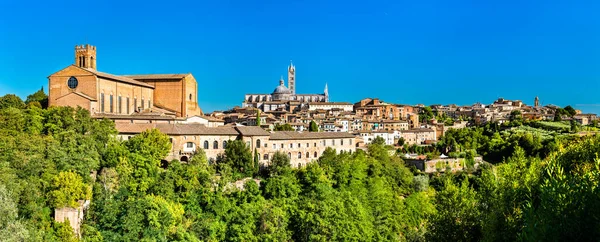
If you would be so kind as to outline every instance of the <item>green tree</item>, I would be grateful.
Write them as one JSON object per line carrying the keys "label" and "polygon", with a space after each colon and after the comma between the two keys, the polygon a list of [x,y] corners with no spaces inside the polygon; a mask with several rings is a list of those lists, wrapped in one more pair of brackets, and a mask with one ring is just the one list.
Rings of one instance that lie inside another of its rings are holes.
{"label": "green tree", "polygon": [[291,171],[290,157],[282,152],[278,151],[271,157],[271,162],[267,168],[269,177],[285,174]]}
{"label": "green tree", "polygon": [[25,103],[23,102],[21,98],[13,94],[7,94],[4,96],[0,97],[0,109],[3,109],[11,107],[21,109],[25,107]]}
{"label": "green tree", "polygon": [[318,126],[314,120],[311,120],[309,127],[309,132],[317,132],[319,131],[319,127]]}
{"label": "green tree", "polygon": [[259,127],[261,126],[261,121],[260,110],[257,109],[256,116],[256,126],[260,126]]}
{"label": "green tree", "polygon": [[0,217],[0,238],[6,241],[29,241],[29,233],[27,229],[20,219],[19,221],[17,202],[15,203],[5,186],[2,184],[0,184],[0,214],[3,214]]}
{"label": "green tree", "polygon": [[46,95],[42,85],[42,88],[36,92],[27,96],[25,103],[25,104],[29,105],[36,102],[39,103],[41,108],[47,108],[48,106],[48,96]]}
{"label": "green tree", "polygon": [[90,187],[84,183],[82,178],[76,173],[66,171],[68,172],[60,172],[53,180],[51,188],[50,197],[54,208],[71,207],[75,208],[79,206],[77,200],[87,200],[91,198],[91,187]]}
{"label": "green tree", "polygon": [[236,174],[244,176],[252,176],[256,171],[256,167],[254,163],[252,153],[249,146],[248,146],[241,140],[235,140],[229,142],[225,150],[223,159],[218,164],[220,171],[225,166],[231,167]]}
{"label": "green tree", "polygon": [[378,136],[374,138],[371,142],[371,144],[378,145],[382,145],[382,146],[386,144],[385,141],[385,139],[380,136]]}
{"label": "green tree", "polygon": [[289,124],[287,123],[282,125],[278,124],[275,124],[274,130],[277,131],[294,131],[293,127]]}
{"label": "green tree", "polygon": [[572,107],[569,105],[565,107],[564,110],[566,113],[568,115],[572,117],[576,115],[576,110]]}
{"label": "green tree", "polygon": [[402,146],[405,144],[405,140],[404,137],[400,137],[398,140],[398,146]]}
{"label": "green tree", "polygon": [[476,191],[470,187],[468,180],[466,178],[459,186],[453,182],[451,177],[447,177],[444,181],[443,189],[436,195],[437,202],[436,203],[437,214],[432,218],[430,229],[427,235],[428,240],[435,241],[479,241],[481,238],[481,226],[479,204],[476,198]]}
{"label": "green tree", "polygon": [[431,107],[423,107],[420,112],[419,115],[419,121],[422,123],[424,123],[432,119],[435,115]]}

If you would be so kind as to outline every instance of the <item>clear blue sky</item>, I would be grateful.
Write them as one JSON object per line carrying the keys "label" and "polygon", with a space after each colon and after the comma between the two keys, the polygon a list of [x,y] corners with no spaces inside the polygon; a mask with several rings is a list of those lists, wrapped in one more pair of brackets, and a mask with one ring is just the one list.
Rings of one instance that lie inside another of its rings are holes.
{"label": "clear blue sky", "polygon": [[115,74],[169,73],[192,73],[200,85],[198,102],[206,112],[240,105],[245,93],[270,93],[277,85],[291,59],[297,67],[297,93],[321,93],[327,81],[332,101],[355,102],[364,97],[378,97],[388,102],[410,104],[428,104],[441,103],[470,104],[476,102],[490,103],[497,98],[520,99],[531,105],[536,94],[543,104],[570,105],[588,112],[600,113],[600,0],[535,1],[517,0],[491,1],[467,0],[441,1],[420,0],[358,1],[293,0],[237,1],[218,0],[210,1],[0,1],[0,95],[15,93],[23,98],[43,86],[47,87],[47,76],[73,63],[74,45],[88,43],[98,46],[98,70]]}

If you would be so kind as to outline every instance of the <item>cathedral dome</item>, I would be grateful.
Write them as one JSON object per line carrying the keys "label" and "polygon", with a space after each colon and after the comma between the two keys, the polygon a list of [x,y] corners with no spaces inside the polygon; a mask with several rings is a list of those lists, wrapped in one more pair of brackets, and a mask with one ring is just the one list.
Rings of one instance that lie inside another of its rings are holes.
{"label": "cathedral dome", "polygon": [[291,91],[286,87],[282,85],[277,86],[274,90],[273,93],[274,94],[291,94]]}

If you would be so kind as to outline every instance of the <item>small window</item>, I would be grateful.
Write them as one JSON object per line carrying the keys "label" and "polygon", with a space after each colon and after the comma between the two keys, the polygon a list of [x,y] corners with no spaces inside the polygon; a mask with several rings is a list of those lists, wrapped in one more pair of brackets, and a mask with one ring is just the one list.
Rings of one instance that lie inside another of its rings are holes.
{"label": "small window", "polygon": [[189,99],[191,102],[192,98],[192,94],[189,94]]}
{"label": "small window", "polygon": [[129,101],[129,97],[127,97],[126,100],[126,114],[129,114],[130,112],[130,110],[129,103],[130,105]]}
{"label": "small window", "polygon": [[213,149],[218,149],[218,143],[219,142],[215,141],[213,143]]}
{"label": "small window", "polygon": [[204,149],[209,149],[209,142],[208,141],[204,141]]}
{"label": "small window", "polygon": [[317,147],[317,143],[315,141],[314,146],[315,147]]}
{"label": "small window", "polygon": [[290,144],[290,148],[293,148],[293,144]]}
{"label": "small window", "polygon": [[145,108],[144,100],[142,97],[141,102],[141,109],[144,110]]}
{"label": "small window", "polygon": [[227,143],[227,141],[223,141],[223,144],[222,145],[223,149],[226,149]]}
{"label": "small window", "polygon": [[269,154],[264,154],[263,158],[264,160],[268,160],[269,158]]}
{"label": "small window", "polygon": [[284,144],[282,142],[281,147],[282,150],[284,148]]}
{"label": "small window", "polygon": [[342,147],[344,144],[344,140],[342,138],[341,143]]}
{"label": "small window", "polygon": [[256,142],[256,147],[259,148],[261,147],[261,143],[260,139],[257,139]]}
{"label": "small window", "polygon": [[301,144],[299,142],[298,144],[298,148],[301,148]]}
{"label": "small window", "polygon": [[299,159],[302,158],[302,153],[300,152],[298,152],[298,157]]}
{"label": "small window", "polygon": [[291,154],[292,153],[288,152],[288,158],[292,159],[291,158]]}
{"label": "small window", "polygon": [[318,156],[317,152],[315,150],[314,154],[314,158],[317,158]]}
{"label": "small window", "polygon": [[277,148],[276,144],[273,144],[273,150],[276,150]]}
{"label": "small window", "polygon": [[306,143],[306,147],[308,148],[309,147],[309,143]]}
{"label": "small window", "polygon": [[195,145],[191,142],[187,142],[186,145],[187,148],[193,148],[194,146]]}
{"label": "small window", "polygon": [[309,152],[306,152],[306,158],[309,158],[310,156]]}
{"label": "small window", "polygon": [[151,102],[152,101],[148,100],[148,108],[151,108]]}

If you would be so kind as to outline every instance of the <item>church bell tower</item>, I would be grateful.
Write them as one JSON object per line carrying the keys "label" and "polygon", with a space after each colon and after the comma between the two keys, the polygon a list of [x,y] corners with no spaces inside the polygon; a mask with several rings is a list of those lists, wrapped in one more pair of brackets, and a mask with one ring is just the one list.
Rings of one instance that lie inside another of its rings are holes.
{"label": "church bell tower", "polygon": [[296,94],[295,77],[295,67],[290,61],[290,65],[288,68],[288,87],[291,92],[292,96]]}
{"label": "church bell tower", "polygon": [[82,68],[87,68],[96,70],[96,47],[88,44],[84,45],[79,45],[75,46],[75,65]]}

